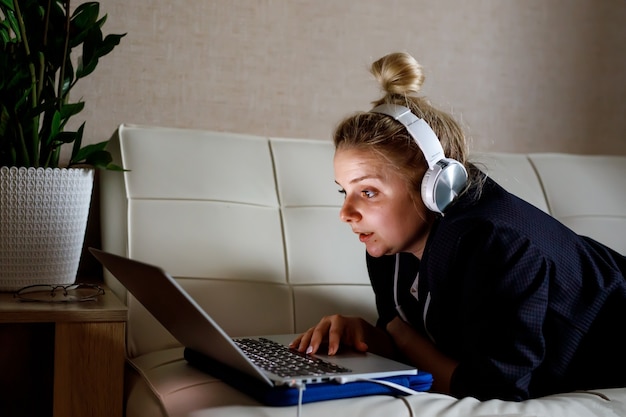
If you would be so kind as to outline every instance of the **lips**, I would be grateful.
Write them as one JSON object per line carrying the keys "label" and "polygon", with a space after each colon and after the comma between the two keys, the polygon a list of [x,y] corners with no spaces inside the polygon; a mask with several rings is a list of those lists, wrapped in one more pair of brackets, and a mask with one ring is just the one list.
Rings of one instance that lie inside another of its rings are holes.
{"label": "lips", "polygon": [[373,233],[359,233],[359,240],[363,243],[365,243],[371,238],[372,234]]}

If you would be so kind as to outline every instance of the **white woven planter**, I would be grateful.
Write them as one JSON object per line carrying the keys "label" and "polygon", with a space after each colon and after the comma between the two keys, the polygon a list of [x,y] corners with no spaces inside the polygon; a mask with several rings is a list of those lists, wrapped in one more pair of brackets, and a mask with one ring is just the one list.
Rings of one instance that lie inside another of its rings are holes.
{"label": "white woven planter", "polygon": [[83,244],[92,192],[94,174],[92,169],[58,169],[0,167],[0,291],[13,291],[25,286],[35,284],[67,284],[75,282]]}

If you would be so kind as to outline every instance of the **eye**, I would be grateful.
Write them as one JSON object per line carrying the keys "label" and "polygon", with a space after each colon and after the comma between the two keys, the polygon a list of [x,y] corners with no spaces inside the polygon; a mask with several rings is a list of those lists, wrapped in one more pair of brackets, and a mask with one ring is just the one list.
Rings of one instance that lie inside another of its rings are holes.
{"label": "eye", "polygon": [[367,198],[372,198],[377,194],[373,191],[367,190],[363,190],[362,192],[361,190],[362,195],[366,197]]}
{"label": "eye", "polygon": [[343,189],[339,189],[338,192],[338,193],[343,195],[345,199],[346,193],[345,189],[341,188]]}

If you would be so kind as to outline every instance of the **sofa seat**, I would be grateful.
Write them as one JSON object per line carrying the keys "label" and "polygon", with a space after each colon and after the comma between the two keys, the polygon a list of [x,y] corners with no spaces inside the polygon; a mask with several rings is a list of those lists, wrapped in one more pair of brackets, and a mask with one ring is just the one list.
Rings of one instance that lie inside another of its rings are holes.
{"label": "sofa seat", "polygon": [[160,415],[177,416],[183,416],[196,409],[235,405],[259,405],[253,399],[215,378],[188,365],[183,356],[183,347],[178,347],[148,353],[128,360],[128,375],[126,387],[127,406],[126,417],[139,416],[156,416]]}
{"label": "sofa seat", "polygon": [[[183,348],[179,347],[146,354],[129,360],[131,381],[129,385],[127,417],[167,415],[173,417],[218,417],[249,416],[294,417],[297,412],[297,406],[277,407],[266,406],[215,378],[190,366],[183,358]],[[588,417],[592,416],[613,417],[626,417],[626,389],[604,389],[555,395],[526,401],[520,403],[495,400],[481,402],[473,398],[457,399],[447,395],[425,393],[397,398],[390,396],[377,396],[310,403],[303,406],[302,417],[334,415],[340,409],[352,415],[363,417],[388,416],[487,417]]]}
{"label": "sofa seat", "polygon": [[[127,385],[128,406],[126,410],[126,417],[154,416],[165,415],[173,417],[194,416],[213,416],[215,412],[224,415],[238,416],[242,415],[295,416],[297,406],[275,407],[267,407],[225,383],[187,364],[183,357],[183,348],[173,348],[147,354],[128,360],[130,381]],[[349,410],[360,416],[375,416],[390,412],[399,416],[406,412],[406,406],[389,396],[373,396],[362,403],[360,398],[357,407]],[[342,403],[349,404],[355,402],[350,399],[306,404],[304,416],[309,415],[325,416],[333,414]],[[314,412],[310,408],[318,410]]]}
{"label": "sofa seat", "polygon": [[[231,336],[301,333],[319,321],[322,316],[335,313],[359,316],[373,323],[377,315],[365,264],[365,249],[348,227],[337,218],[343,199],[334,183],[332,162],[334,150],[330,140],[275,138],[208,131],[131,125],[121,125],[113,135],[109,150],[128,172],[102,172],[101,181],[102,249],[156,265],[168,271]],[[623,182],[626,177],[626,156],[596,155],[487,153],[474,155],[474,161],[505,188],[577,231],[626,254],[626,197]],[[206,416],[296,416],[295,407],[266,407],[215,378],[186,365],[182,346],[105,270],[105,283],[128,305],[125,417]],[[523,402],[479,401],[429,393],[407,397],[377,396],[304,404],[302,417],[323,417],[340,414],[367,416],[480,417],[490,416],[601,417],[626,416],[626,388],[563,394]]]}
{"label": "sofa seat", "polygon": [[[596,416],[607,417],[623,417],[626,412],[625,398],[622,390],[603,390],[597,393],[584,392],[548,397],[516,403],[494,400],[482,402],[472,398],[467,398],[460,400],[445,395],[428,393],[399,398],[375,396],[362,398],[358,401],[344,400],[337,400],[330,403],[320,403],[306,404],[300,417],[337,415],[340,411],[352,416],[375,417],[385,416],[402,417],[419,417],[423,416],[444,417],[588,417]],[[236,405],[196,411],[186,415],[193,417],[222,417],[235,416],[292,417],[297,415],[294,407],[279,408],[263,407],[255,407]]]}

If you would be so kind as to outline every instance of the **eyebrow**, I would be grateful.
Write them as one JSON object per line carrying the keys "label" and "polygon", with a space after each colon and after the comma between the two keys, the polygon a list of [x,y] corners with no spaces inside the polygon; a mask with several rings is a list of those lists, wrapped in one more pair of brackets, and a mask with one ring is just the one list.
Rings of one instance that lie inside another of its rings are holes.
{"label": "eyebrow", "polygon": [[[376,175],[363,175],[365,176],[358,177],[353,179],[349,181],[349,184],[352,184],[360,182],[364,180],[371,179],[381,180],[381,177]],[[335,182],[335,183],[340,186],[342,185],[338,183],[336,179]]]}

